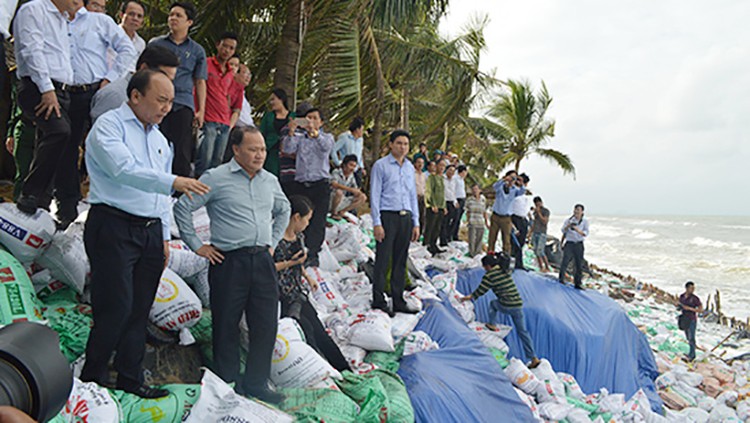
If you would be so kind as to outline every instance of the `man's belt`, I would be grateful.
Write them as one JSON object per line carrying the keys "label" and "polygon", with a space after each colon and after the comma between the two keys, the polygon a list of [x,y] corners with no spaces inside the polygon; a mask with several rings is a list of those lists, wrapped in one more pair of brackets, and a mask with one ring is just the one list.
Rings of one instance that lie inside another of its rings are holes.
{"label": "man's belt", "polygon": [[90,91],[97,91],[102,81],[95,82],[90,84],[76,85],[72,85],[52,80],[54,87],[64,92],[75,93],[82,93]]}
{"label": "man's belt", "polygon": [[144,217],[134,215],[114,207],[104,204],[98,203],[91,206],[91,211],[100,211],[127,221],[132,224],[148,227],[158,222],[161,222],[160,218]]}
{"label": "man's belt", "polygon": [[390,213],[397,214],[400,216],[409,216],[411,215],[411,211],[407,210],[400,210],[396,211],[388,210],[384,210],[380,212],[383,213]]}

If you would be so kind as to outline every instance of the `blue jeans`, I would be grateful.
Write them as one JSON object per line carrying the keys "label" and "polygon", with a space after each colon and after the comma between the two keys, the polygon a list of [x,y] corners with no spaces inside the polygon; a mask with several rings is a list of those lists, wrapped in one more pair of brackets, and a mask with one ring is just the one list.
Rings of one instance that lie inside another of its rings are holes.
{"label": "blue jeans", "polygon": [[544,258],[546,255],[545,250],[547,235],[546,233],[536,232],[532,234],[532,243],[534,248],[534,252],[537,258]]}
{"label": "blue jeans", "polygon": [[689,360],[694,360],[695,358],[696,341],[695,336],[696,336],[697,320],[690,320],[690,324],[685,331],[686,337],[690,347],[690,350],[688,356]]}
{"label": "blue jeans", "polygon": [[202,141],[198,148],[198,153],[196,158],[195,171],[196,178],[209,169],[216,167],[221,164],[227,146],[229,133],[229,126],[224,124],[213,122],[205,122],[202,131]]}
{"label": "blue jeans", "polygon": [[523,347],[527,360],[531,360],[536,357],[533,346],[532,340],[525,326],[525,321],[522,307],[509,308],[502,306],[498,300],[492,300],[490,304],[490,323],[494,325],[496,322],[498,312],[509,315],[513,321],[514,326]]}

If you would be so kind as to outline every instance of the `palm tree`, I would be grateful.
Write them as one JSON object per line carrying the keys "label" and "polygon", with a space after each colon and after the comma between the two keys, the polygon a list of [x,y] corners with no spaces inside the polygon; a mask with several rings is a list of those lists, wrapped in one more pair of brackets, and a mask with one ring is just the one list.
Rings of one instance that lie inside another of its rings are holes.
{"label": "palm tree", "polygon": [[544,147],[554,135],[555,121],[546,117],[552,99],[543,81],[540,92],[535,94],[532,88],[528,82],[510,80],[504,83],[505,88],[490,105],[487,115],[489,119],[473,119],[475,127],[479,133],[497,141],[504,141],[505,152],[497,160],[497,165],[501,168],[512,164],[518,172],[521,162],[533,154],[546,158],[556,165],[566,174],[572,174],[575,178],[575,168],[569,156],[557,150]]}

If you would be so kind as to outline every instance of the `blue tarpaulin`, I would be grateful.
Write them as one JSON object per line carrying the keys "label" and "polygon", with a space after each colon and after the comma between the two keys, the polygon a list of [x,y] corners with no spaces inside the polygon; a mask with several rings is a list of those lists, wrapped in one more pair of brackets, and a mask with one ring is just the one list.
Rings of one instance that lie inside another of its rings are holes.
{"label": "blue tarpaulin", "polygon": [[[479,339],[466,325],[447,300],[443,302],[429,301],[430,305],[415,329],[425,332],[441,346],[439,350],[423,352],[403,357],[398,373],[403,379],[414,409],[416,422],[491,422],[496,421],[519,422],[534,422],[529,408],[521,401],[498,363]],[[501,420],[498,413],[503,414]]]}
{"label": "blue tarpaulin", "polygon": [[[606,296],[591,290],[579,291],[568,285],[562,285],[555,279],[531,272],[515,271],[512,275],[524,303],[524,314],[527,328],[534,342],[534,348],[538,357],[548,359],[556,371],[568,373],[574,375],[585,393],[595,393],[602,387],[613,393],[621,393],[629,397],[642,388],[649,398],[653,411],[661,412],[662,402],[656,391],[653,381],[658,375],[656,363],[646,338],[630,320],[624,310],[614,301]],[[468,296],[480,283],[485,270],[478,268],[459,271],[456,289]],[[491,291],[474,303],[477,320],[485,322],[489,321],[489,302],[497,297]],[[505,338],[510,350],[510,356],[523,358],[523,350],[514,330]],[[497,321],[513,327],[511,318],[501,314]]]}

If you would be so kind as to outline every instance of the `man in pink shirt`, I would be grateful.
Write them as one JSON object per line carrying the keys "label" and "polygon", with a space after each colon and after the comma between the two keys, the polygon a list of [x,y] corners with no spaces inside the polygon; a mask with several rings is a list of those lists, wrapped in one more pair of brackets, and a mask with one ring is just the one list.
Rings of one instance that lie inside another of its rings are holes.
{"label": "man in pink shirt", "polygon": [[195,174],[197,178],[205,171],[221,164],[228,140],[232,112],[229,102],[229,90],[234,78],[234,74],[228,65],[228,61],[234,55],[237,45],[237,34],[226,32],[221,37],[217,45],[217,55],[207,58],[207,68],[208,72],[205,121],[201,134],[202,139],[199,146],[195,166]]}

